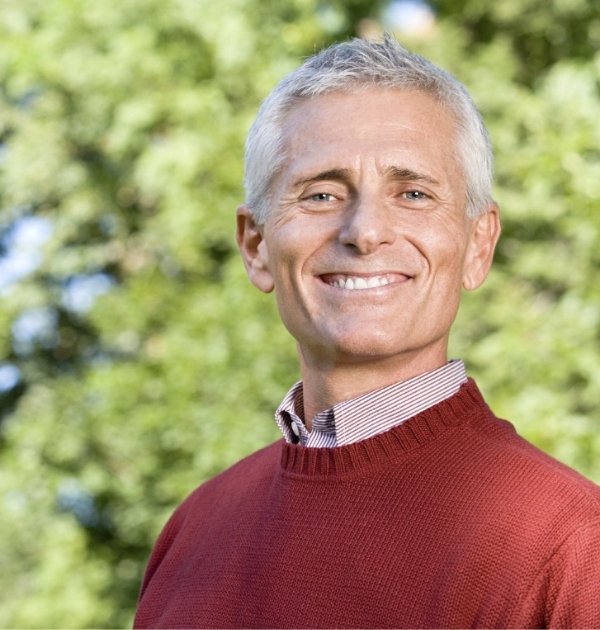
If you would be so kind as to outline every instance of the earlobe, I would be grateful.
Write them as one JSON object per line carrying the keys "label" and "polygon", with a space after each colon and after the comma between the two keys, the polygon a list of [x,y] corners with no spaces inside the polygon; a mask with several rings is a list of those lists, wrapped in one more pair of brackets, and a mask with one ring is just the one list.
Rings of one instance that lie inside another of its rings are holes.
{"label": "earlobe", "polygon": [[473,222],[469,245],[463,268],[463,287],[467,290],[474,290],[483,284],[489,272],[492,262],[495,249],[501,230],[498,205],[493,201],[489,206],[487,212],[477,217]]}
{"label": "earlobe", "polygon": [[262,229],[255,221],[250,210],[247,206],[243,205],[237,208],[237,223],[236,238],[248,276],[253,285],[266,294],[274,290],[273,277],[269,268],[268,252]]}

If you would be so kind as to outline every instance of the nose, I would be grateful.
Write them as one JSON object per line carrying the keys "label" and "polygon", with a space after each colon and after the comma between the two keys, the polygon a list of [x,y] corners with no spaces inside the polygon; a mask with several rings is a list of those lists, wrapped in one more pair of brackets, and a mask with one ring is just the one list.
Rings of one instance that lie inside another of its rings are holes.
{"label": "nose", "polygon": [[374,252],[382,245],[394,243],[395,235],[389,210],[381,200],[374,196],[357,197],[351,206],[347,208],[342,227],[339,234],[339,239],[342,244],[353,249],[362,254],[369,254]]}

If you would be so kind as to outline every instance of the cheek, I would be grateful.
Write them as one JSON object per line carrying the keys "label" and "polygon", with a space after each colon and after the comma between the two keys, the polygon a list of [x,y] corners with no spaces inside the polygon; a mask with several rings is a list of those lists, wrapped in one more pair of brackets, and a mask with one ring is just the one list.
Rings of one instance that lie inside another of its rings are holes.
{"label": "cheek", "polygon": [[451,310],[457,305],[460,297],[463,280],[463,270],[466,252],[464,242],[461,237],[454,232],[430,239],[427,245],[423,244],[421,252],[425,261],[427,282],[429,286],[428,295],[437,302],[435,309],[440,308],[440,304]]}
{"label": "cheek", "polygon": [[[271,265],[272,270],[279,283],[283,285],[289,284],[295,278],[300,278],[307,266],[311,264],[318,252],[324,231],[320,229],[318,221],[296,221],[290,220],[279,227],[269,238],[270,244],[269,248]],[[315,217],[307,217],[307,219],[315,219]]]}
{"label": "cheek", "polygon": [[271,251],[271,264],[270,266],[273,277],[275,291],[280,307],[285,307],[286,303],[297,301],[298,294],[302,293],[301,281],[304,262],[303,253],[299,248],[294,247],[295,243],[288,243],[286,248],[279,248]]}
{"label": "cheek", "polygon": [[293,275],[299,258],[299,253],[294,246],[294,244],[288,241],[285,247],[281,247],[279,243],[276,248],[271,249],[271,266],[275,276],[280,283],[286,281],[286,279]]}
{"label": "cheek", "polygon": [[432,257],[435,257],[440,265],[451,267],[457,274],[461,273],[462,264],[465,258],[469,234],[468,230],[468,226],[463,224],[458,217],[453,216],[444,221],[440,221],[428,231]]}
{"label": "cheek", "polygon": [[439,274],[446,276],[454,276],[461,277],[463,264],[465,256],[465,248],[463,239],[455,233],[436,233],[422,237],[415,245],[426,262],[430,272],[435,276]]}

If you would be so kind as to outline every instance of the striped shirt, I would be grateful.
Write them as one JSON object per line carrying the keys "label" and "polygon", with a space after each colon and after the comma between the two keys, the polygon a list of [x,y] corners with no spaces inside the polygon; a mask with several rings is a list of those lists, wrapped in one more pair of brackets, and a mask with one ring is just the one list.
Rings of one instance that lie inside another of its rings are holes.
{"label": "striped shirt", "polygon": [[285,397],[275,414],[275,418],[287,442],[309,447],[330,447],[341,446],[357,442],[386,431],[448,398],[456,393],[467,379],[464,363],[456,359],[437,369],[405,381],[394,384],[337,404],[331,408],[318,413],[312,421],[312,430],[308,432],[303,420],[303,387],[301,381],[295,384]]}

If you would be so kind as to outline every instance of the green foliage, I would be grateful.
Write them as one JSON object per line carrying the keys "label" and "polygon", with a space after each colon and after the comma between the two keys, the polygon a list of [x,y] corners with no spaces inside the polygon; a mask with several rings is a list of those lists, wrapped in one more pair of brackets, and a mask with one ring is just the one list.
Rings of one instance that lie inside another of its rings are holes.
{"label": "green foliage", "polygon": [[[240,458],[279,437],[271,413],[298,375],[294,345],[280,325],[272,298],[257,293],[247,281],[233,241],[234,209],[242,200],[242,144],[259,102],[277,81],[317,47],[351,35],[363,18],[377,18],[378,2],[341,0],[325,5],[312,0],[106,0],[5,0],[0,6],[0,139],[4,147],[0,171],[0,236],[24,216],[48,218],[54,229],[38,269],[4,292],[0,313],[0,360],[20,367],[22,383],[0,396],[0,549],[1,627],[122,627],[130,625],[140,580],[152,543],[175,506],[197,485]],[[600,481],[599,380],[600,289],[595,281],[599,266],[600,120],[598,33],[600,10],[595,3],[473,0],[438,1],[439,23],[429,39],[405,42],[456,74],[470,87],[490,127],[497,153],[497,197],[503,209],[504,234],[492,275],[482,290],[466,295],[453,340],[452,355],[464,357],[496,411],[513,420],[530,439],[584,473]],[[72,281],[101,274],[115,285],[88,310],[72,308],[64,296]],[[18,339],[14,322],[31,312],[49,316],[50,329],[27,342]]]}
{"label": "green foliage", "polygon": [[496,2],[485,0],[435,0],[431,3],[447,21],[459,28],[468,43],[471,54],[481,54],[489,44],[502,40],[509,41],[517,71],[515,77],[520,82],[531,86],[556,63],[568,58],[587,62],[600,49],[600,5],[597,0],[500,0]]}

